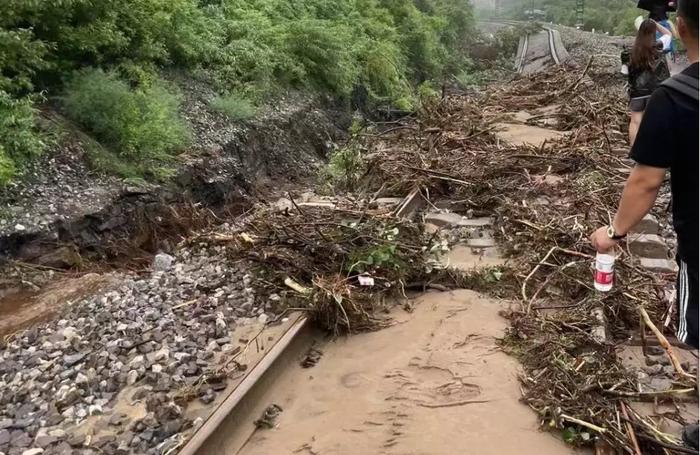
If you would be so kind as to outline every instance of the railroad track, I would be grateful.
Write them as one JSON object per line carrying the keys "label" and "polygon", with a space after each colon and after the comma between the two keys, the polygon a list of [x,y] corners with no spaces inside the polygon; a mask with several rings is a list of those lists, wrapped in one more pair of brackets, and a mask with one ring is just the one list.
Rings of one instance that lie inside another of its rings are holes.
{"label": "railroad track", "polygon": [[[520,39],[514,65],[518,73],[525,74],[530,74],[539,71],[550,64],[559,65],[565,62],[569,56],[563,44],[559,31],[551,26],[543,26],[541,31],[537,33],[531,33],[523,35]],[[511,27],[523,27],[531,23],[524,21],[509,20],[499,19],[479,19],[480,23],[488,26]]]}
{"label": "railroad track", "polygon": [[310,332],[308,320],[305,315],[297,315],[296,319],[276,341],[265,355],[247,371],[243,379],[203,423],[177,451],[177,455],[228,455],[237,454],[255,432],[256,427],[252,422],[261,416],[259,396],[274,384],[274,379],[285,368],[289,367],[309,345]]}
{"label": "railroad track", "polygon": [[552,64],[559,65],[565,62],[569,57],[568,53],[565,48],[558,30],[550,27],[543,27],[542,31],[538,33],[530,34],[521,37],[519,44],[515,62],[515,67],[518,73],[525,74],[529,74],[537,72]]}
{"label": "railroad track", "polygon": [[554,61],[558,66],[561,62],[557,48],[555,36],[559,33],[553,29],[545,27],[548,35],[549,48],[551,57]]}

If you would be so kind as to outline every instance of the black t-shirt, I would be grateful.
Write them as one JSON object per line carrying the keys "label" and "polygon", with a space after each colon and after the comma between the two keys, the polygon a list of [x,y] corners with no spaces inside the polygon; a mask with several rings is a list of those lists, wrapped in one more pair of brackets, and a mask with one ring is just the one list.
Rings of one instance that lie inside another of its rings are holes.
{"label": "black t-shirt", "polygon": [[[699,198],[699,181],[698,102],[668,87],[660,86],[652,95],[645,112],[631,152],[631,158],[639,164],[670,169],[674,227],[678,237],[678,255],[689,265],[698,265]],[[693,63],[681,73],[698,80],[699,63]]]}

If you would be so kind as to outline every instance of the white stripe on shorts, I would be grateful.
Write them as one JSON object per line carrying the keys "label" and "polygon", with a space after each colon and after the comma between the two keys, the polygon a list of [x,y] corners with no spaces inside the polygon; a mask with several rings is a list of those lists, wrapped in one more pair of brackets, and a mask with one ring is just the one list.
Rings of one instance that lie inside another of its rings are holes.
{"label": "white stripe on shorts", "polygon": [[679,282],[678,299],[679,303],[678,324],[678,329],[677,336],[679,341],[685,342],[687,337],[687,304],[689,291],[688,284],[687,266],[684,261],[680,261]]}

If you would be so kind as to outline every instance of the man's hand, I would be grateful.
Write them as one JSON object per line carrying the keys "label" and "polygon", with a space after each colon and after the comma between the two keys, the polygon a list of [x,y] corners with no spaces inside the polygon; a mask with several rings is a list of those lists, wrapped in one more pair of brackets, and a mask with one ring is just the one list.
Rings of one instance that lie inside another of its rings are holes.
{"label": "man's hand", "polygon": [[603,226],[596,230],[591,236],[591,242],[596,251],[600,253],[607,253],[615,247],[618,243],[618,241],[614,240],[609,237],[607,232],[608,228],[607,226]]}

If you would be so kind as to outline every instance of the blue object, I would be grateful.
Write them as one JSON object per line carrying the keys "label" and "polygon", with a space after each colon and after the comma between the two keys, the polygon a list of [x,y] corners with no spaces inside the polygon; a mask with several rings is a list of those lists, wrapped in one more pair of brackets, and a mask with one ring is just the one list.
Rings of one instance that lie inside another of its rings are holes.
{"label": "blue object", "polygon": [[[657,22],[665,28],[672,32],[673,29],[670,23],[667,19],[658,21]],[[671,43],[669,49],[662,51],[665,53],[673,53],[675,50],[675,46],[672,38]],[[656,33],[656,39],[658,40],[662,37],[662,33],[658,31]]]}

